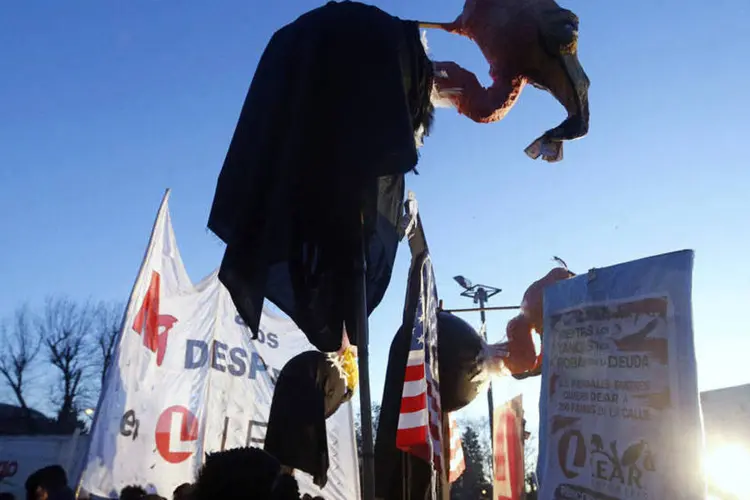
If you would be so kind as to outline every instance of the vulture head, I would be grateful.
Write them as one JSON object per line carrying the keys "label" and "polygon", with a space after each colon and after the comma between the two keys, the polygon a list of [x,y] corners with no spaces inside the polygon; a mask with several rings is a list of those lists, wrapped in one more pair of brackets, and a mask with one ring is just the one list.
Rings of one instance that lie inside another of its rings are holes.
{"label": "vulture head", "polygon": [[448,101],[469,118],[482,123],[497,121],[503,118],[515,103],[526,83],[549,92],[566,108],[567,117],[560,125],[547,131],[524,150],[531,157],[535,159],[541,156],[548,161],[562,160],[562,141],[583,137],[588,131],[589,119],[588,96],[589,80],[578,59],[578,17],[572,12],[562,8],[553,0],[466,0],[463,10],[454,22],[446,23],[420,23],[424,27],[438,28],[470,38],[477,44],[490,65],[490,74],[494,83],[488,88],[482,87],[472,73],[453,62],[436,62],[436,94],[439,100]]}

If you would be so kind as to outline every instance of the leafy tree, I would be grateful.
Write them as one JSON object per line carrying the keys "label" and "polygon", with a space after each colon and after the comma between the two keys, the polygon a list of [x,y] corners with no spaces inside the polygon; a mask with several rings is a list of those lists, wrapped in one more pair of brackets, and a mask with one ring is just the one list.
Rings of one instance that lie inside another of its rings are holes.
{"label": "leafy tree", "polygon": [[466,425],[462,435],[462,444],[466,468],[463,474],[453,484],[451,488],[451,500],[468,500],[487,499],[491,498],[491,486],[485,465],[490,454],[488,443],[484,444],[480,438],[476,423]]}
{"label": "leafy tree", "polygon": [[[363,445],[362,428],[361,419],[358,412],[355,424],[355,431],[356,441],[358,456],[361,457],[362,455]],[[372,410],[373,438],[376,436],[379,423],[380,412],[381,408],[379,404],[374,404]]]}

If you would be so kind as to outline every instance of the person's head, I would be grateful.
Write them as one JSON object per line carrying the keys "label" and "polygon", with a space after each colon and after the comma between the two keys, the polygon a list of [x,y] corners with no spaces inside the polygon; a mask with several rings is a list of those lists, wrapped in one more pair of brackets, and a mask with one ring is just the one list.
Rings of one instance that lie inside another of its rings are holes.
{"label": "person's head", "polygon": [[39,474],[40,471],[36,471],[28,476],[25,483],[26,496],[26,500],[34,500],[36,496],[36,489],[39,484],[40,479]]}
{"label": "person's head", "polygon": [[263,450],[254,448],[238,448],[207,455],[205,463],[201,469],[194,487],[192,500],[209,500],[217,498],[244,498],[248,500],[269,500],[279,498],[299,498],[298,491],[296,497],[291,497],[287,494],[279,496],[282,492],[288,492],[293,482],[296,488],[296,482],[292,476],[280,474],[281,466],[278,460]]}
{"label": "person's head", "polygon": [[272,491],[269,497],[269,500],[300,500],[299,486],[293,475],[287,474],[280,474],[277,478]]}
{"label": "person's head", "polygon": [[28,500],[48,500],[58,495],[65,493],[68,489],[66,472],[60,465],[51,465],[38,470],[29,476],[25,485]]}
{"label": "person's head", "polygon": [[50,492],[46,498],[49,500],[75,500],[76,496],[74,491],[68,486],[65,486],[61,488],[54,491]]}
{"label": "person's head", "polygon": [[165,498],[160,496],[160,495],[154,493],[152,494],[147,494],[143,497],[143,500],[166,500]]}
{"label": "person's head", "polygon": [[192,494],[195,487],[190,483],[184,483],[174,489],[173,496],[173,500],[188,500],[192,499]]}
{"label": "person's head", "polygon": [[120,493],[120,500],[142,500],[147,494],[146,490],[140,486],[136,485],[130,485],[123,488]]}

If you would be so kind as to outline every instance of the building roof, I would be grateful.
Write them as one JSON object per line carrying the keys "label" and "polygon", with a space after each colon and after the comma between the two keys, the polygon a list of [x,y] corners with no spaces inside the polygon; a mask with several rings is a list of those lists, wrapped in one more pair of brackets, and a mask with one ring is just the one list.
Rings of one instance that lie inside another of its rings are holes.
{"label": "building roof", "polygon": [[30,408],[25,410],[19,406],[5,403],[0,403],[0,435],[55,434],[63,434],[60,427],[57,422],[38,411]]}

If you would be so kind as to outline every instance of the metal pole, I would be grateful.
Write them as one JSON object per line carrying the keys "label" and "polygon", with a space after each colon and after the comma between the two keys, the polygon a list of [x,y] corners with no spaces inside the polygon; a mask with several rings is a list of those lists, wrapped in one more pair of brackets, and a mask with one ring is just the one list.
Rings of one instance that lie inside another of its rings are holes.
{"label": "metal pole", "polygon": [[[490,381],[487,394],[490,438],[490,451],[492,459],[490,460],[489,469],[490,477],[494,479],[494,458],[495,454],[494,431],[494,417],[493,419],[494,407],[492,386],[492,382]],[[485,305],[487,297],[486,291],[482,288],[477,291],[477,296],[480,308],[480,315],[484,340],[488,343],[488,336],[486,322]],[[493,486],[495,482],[491,482],[489,486],[490,493],[489,498],[494,498]]]}
{"label": "metal pole", "polygon": [[510,310],[518,310],[522,307],[518,306],[492,306],[494,307],[474,308],[469,308],[447,309],[441,308],[440,310],[447,313],[452,313],[475,312],[491,311]]}
{"label": "metal pole", "polygon": [[358,337],[357,346],[358,350],[360,411],[362,430],[362,463],[363,469],[362,496],[363,500],[375,500],[374,452],[369,371],[369,333],[366,285],[366,254],[364,230],[364,219],[362,215],[360,229],[360,254],[357,259],[356,280],[357,306],[356,317]]}
{"label": "metal pole", "polygon": [[[494,435],[493,431],[494,427],[493,416],[494,405],[493,400],[492,383],[490,382],[487,395],[490,435],[491,450],[494,458]],[[486,293],[484,289],[480,289],[477,294],[480,307],[480,315],[484,339],[488,344],[488,339],[486,323],[485,304]]]}

